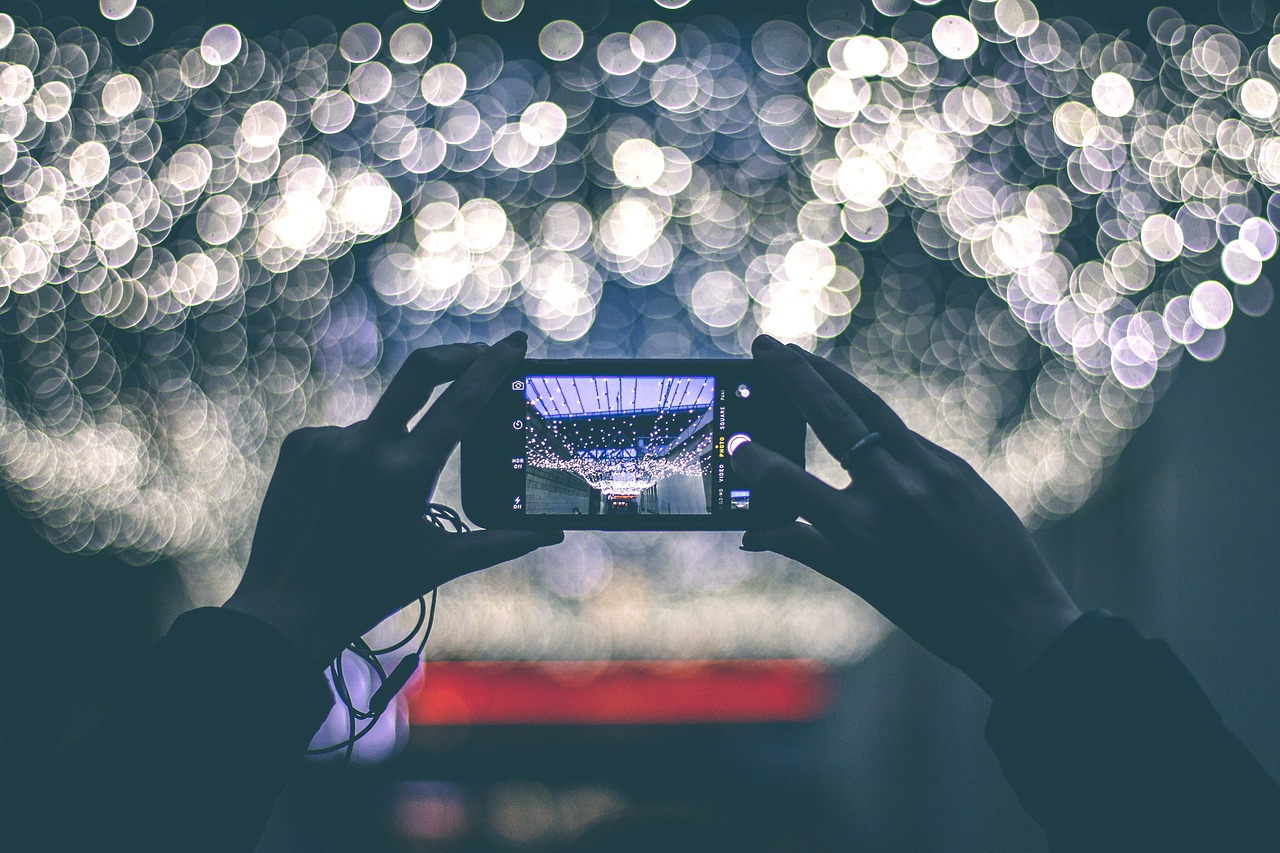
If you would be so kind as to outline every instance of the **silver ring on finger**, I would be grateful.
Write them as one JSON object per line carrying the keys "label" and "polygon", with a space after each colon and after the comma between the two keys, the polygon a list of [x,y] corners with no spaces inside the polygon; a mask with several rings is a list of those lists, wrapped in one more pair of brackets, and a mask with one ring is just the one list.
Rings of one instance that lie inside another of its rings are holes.
{"label": "silver ring on finger", "polygon": [[859,453],[869,449],[879,443],[882,439],[882,434],[876,430],[864,436],[852,445],[839,459],[840,466],[847,471],[851,471]]}

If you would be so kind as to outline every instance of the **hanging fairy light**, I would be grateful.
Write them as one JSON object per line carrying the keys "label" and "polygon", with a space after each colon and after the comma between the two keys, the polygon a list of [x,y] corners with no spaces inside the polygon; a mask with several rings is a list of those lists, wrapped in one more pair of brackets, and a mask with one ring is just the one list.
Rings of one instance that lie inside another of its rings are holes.
{"label": "hanging fairy light", "polygon": [[702,476],[710,472],[714,388],[714,377],[553,377],[531,377],[526,383],[526,397],[533,411],[527,430],[525,461],[530,468],[570,472],[603,493],[639,492],[672,475]]}
{"label": "hanging fairy light", "polygon": [[[506,42],[450,30],[437,0],[410,0],[394,23],[361,22],[338,32],[315,22],[254,38],[230,21],[159,44],[145,4],[103,0],[100,19],[56,31],[0,12],[0,471],[10,495],[60,549],[114,552],[131,561],[175,558],[195,601],[220,601],[239,578],[257,505],[283,435],[301,425],[361,418],[410,348],[527,330],[535,356],[744,356],[760,331],[816,349],[853,369],[922,432],[967,457],[1031,524],[1075,511],[1155,404],[1182,358],[1217,359],[1231,324],[1269,311],[1274,293],[1263,266],[1276,253],[1280,207],[1280,35],[1192,24],[1165,6],[1151,12],[1147,35],[1106,35],[1083,21],[1043,19],[1031,0],[974,1],[961,16],[903,4],[807,3],[803,19],[770,20],[747,32],[725,17],[676,18],[681,0],[661,0],[638,26],[558,19]],[[540,556],[532,578],[498,571],[460,582],[456,629],[442,622],[441,642],[461,654],[560,653],[588,641],[601,653],[857,655],[882,629],[808,573],[725,560],[645,534],[605,539],[584,533],[570,542],[613,573],[586,605]],[[485,1],[481,10],[496,26],[532,14],[523,2]],[[666,619],[672,648],[637,627]],[[485,626],[485,647],[469,646],[467,627]],[[692,443],[663,464],[692,466]],[[832,629],[824,634],[809,623],[819,609]],[[838,468],[816,457],[818,473],[839,478]],[[690,591],[715,591],[718,610]],[[126,66],[117,43],[141,58]]]}

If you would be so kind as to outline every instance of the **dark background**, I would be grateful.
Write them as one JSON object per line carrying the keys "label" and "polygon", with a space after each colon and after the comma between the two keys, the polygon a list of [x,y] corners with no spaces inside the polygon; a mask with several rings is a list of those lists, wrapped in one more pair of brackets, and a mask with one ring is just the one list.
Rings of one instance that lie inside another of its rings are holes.
{"label": "dark background", "polygon": [[[473,735],[462,749],[421,749],[389,768],[338,775],[312,768],[285,794],[260,851],[350,849],[383,814],[370,806],[394,777],[597,779],[651,800],[712,800],[716,808],[786,825],[852,851],[1043,851],[1040,831],[1021,811],[981,736],[990,703],[965,678],[895,633],[869,659],[838,673],[836,706],[830,716],[812,725],[614,730],[497,731]],[[1280,419],[1280,318],[1274,312],[1258,320],[1238,315],[1229,326],[1226,353],[1213,365],[1185,360],[1172,387],[1136,434],[1099,492],[1073,517],[1038,530],[1038,541],[1082,607],[1104,607],[1132,619],[1145,634],[1166,638],[1203,685],[1226,721],[1271,773],[1280,777],[1280,634],[1279,526],[1275,507],[1280,465],[1277,436]],[[9,822],[33,773],[94,723],[119,673],[186,605],[170,565],[129,566],[109,557],[67,557],[44,543],[5,500],[0,503],[0,819]],[[148,48],[177,26],[231,21],[252,34],[309,13],[328,15],[339,29],[358,20],[383,21],[401,3],[317,0],[304,4],[154,0],[157,28]],[[1038,4],[1043,16],[1077,15],[1112,33],[1132,28],[1141,42],[1148,5],[1089,1]],[[747,17],[802,9],[801,5],[694,0],[684,13],[729,12],[745,30]],[[601,4],[530,0],[528,10],[508,28],[536,26]],[[458,31],[504,31],[482,19],[471,0],[444,0],[441,12]],[[46,21],[65,10],[90,27],[103,24],[95,3],[41,2]],[[615,3],[610,13],[621,22],[659,16],[652,2]],[[1198,23],[1219,20],[1213,4],[1182,4],[1180,12]],[[4,8],[34,20],[34,5],[18,3]]]}

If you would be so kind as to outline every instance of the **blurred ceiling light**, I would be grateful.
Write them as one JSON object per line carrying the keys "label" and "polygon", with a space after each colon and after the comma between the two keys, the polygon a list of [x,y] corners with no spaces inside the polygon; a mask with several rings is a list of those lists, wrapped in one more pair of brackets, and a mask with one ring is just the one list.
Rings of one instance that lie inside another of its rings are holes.
{"label": "blurred ceiling light", "polygon": [[[449,31],[433,0],[408,0],[394,26],[363,21],[341,32],[299,28],[251,39],[231,22],[180,34],[124,68],[113,45],[148,43],[155,19],[132,0],[101,0],[98,24],[55,31],[0,12],[0,467],[12,498],[67,552],[111,550],[132,561],[176,558],[195,601],[221,601],[239,578],[256,509],[282,436],[299,425],[360,419],[410,348],[528,330],[535,355],[743,356],[761,330],[816,349],[855,370],[917,429],[969,458],[1029,523],[1064,516],[1081,505],[1168,385],[1183,354],[1210,361],[1222,353],[1229,324],[1270,310],[1274,290],[1262,267],[1276,253],[1280,204],[1280,37],[1193,24],[1164,6],[1149,18],[1150,41],[1095,32],[1081,19],[1045,20],[1030,0],[973,3],[963,17],[884,0],[866,17],[856,4],[811,0],[800,19],[766,21],[749,33],[725,18],[665,19],[681,0],[661,0],[630,30],[563,19],[498,41]],[[555,553],[451,585],[438,639],[444,654],[492,656],[797,656],[846,661],[865,653],[885,631],[866,606],[810,573],[738,553],[728,537],[582,536],[581,555],[608,554],[601,582],[570,583],[550,569]],[[500,23],[522,14],[521,0],[484,0],[483,13]],[[838,482],[839,468],[815,452],[814,470]],[[442,497],[456,495],[456,476],[446,474]]]}

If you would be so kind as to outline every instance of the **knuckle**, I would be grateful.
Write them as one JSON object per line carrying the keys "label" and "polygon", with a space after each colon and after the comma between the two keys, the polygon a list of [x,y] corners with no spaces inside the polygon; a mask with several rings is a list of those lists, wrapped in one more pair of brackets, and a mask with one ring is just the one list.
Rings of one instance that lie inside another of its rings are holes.
{"label": "knuckle", "polygon": [[974,475],[973,469],[964,460],[958,459],[949,460],[944,464],[941,474],[941,479],[945,487],[951,492],[959,492],[962,488]]}
{"label": "knuckle", "polygon": [[917,475],[909,474],[896,480],[894,488],[888,490],[888,495],[894,508],[901,510],[913,510],[929,502],[932,492],[931,488]]}
{"label": "knuckle", "polygon": [[287,434],[281,442],[280,451],[282,455],[296,453],[303,440],[301,430],[296,430]]}
{"label": "knuckle", "polygon": [[866,403],[867,410],[874,416],[882,420],[887,420],[891,422],[900,422],[900,419],[896,412],[881,398],[873,394],[869,394],[869,398]]}
{"label": "knuckle", "polygon": [[416,373],[424,372],[430,369],[436,359],[436,348],[432,347],[425,347],[414,350],[409,354],[404,363],[403,369]]}
{"label": "knuckle", "polygon": [[928,503],[933,496],[934,491],[927,483],[915,478],[911,478],[904,486],[904,493],[907,500],[912,505],[919,506]]}
{"label": "knuckle", "polygon": [[837,397],[833,395],[825,395],[818,401],[818,411],[820,415],[832,421],[843,421],[848,419],[849,412],[846,405]]}
{"label": "knuckle", "polygon": [[950,484],[957,486],[976,476],[976,472],[966,460],[953,452],[942,449],[942,452],[936,455],[939,470],[944,480]]}
{"label": "knuckle", "polygon": [[280,452],[282,456],[295,456],[301,453],[314,441],[319,428],[315,427],[302,427],[292,431],[285,436],[281,444]]}

